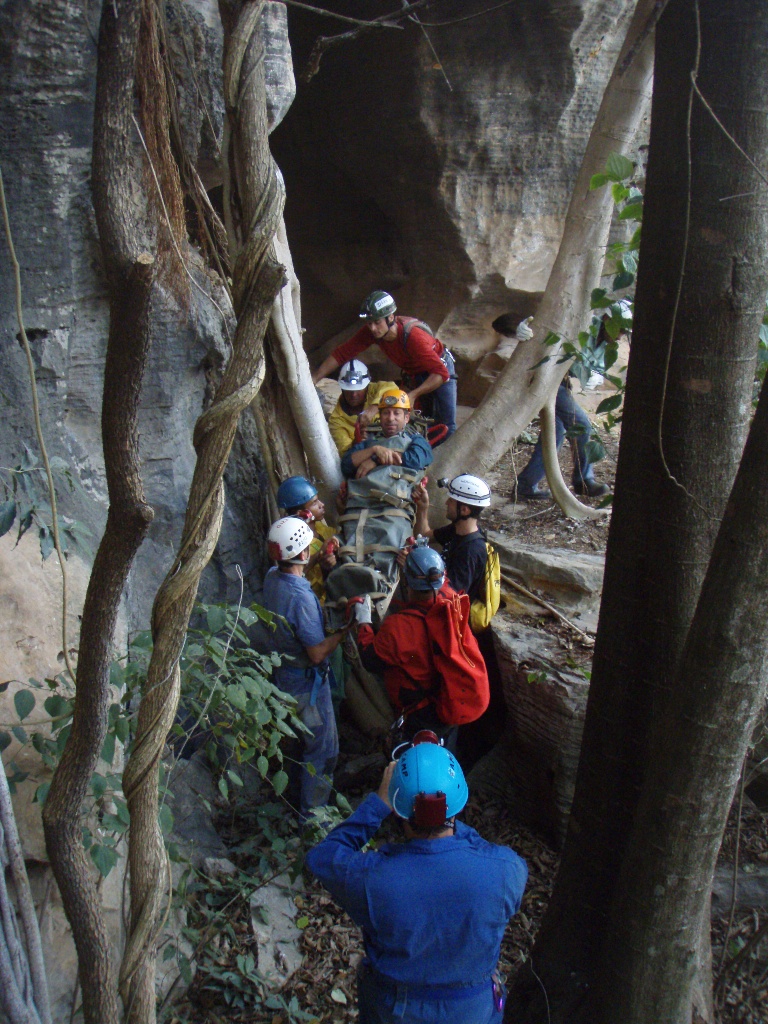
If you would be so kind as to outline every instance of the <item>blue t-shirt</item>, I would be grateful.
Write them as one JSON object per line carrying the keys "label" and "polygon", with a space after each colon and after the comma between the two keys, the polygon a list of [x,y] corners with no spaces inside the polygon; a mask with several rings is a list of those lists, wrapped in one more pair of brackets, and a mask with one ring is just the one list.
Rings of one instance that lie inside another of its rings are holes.
{"label": "blue t-shirt", "polygon": [[315,666],[310,666],[305,648],[317,645],[325,639],[322,608],[309,583],[303,576],[282,572],[276,566],[268,570],[263,589],[263,604],[266,609],[284,618],[290,625],[290,629],[278,620],[275,636],[275,648],[280,655],[293,657],[293,662],[286,657],[280,667],[275,672],[274,680],[277,685],[294,693],[312,689]]}

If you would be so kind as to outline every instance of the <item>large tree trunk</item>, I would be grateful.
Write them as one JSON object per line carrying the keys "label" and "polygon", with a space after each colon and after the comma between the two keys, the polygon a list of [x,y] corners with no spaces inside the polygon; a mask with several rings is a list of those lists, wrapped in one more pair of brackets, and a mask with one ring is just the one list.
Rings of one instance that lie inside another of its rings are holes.
{"label": "large tree trunk", "polygon": [[140,393],[149,340],[149,306],[154,274],[154,259],[148,254],[141,168],[133,122],[136,55],[142,0],[106,0],[102,12],[99,42],[93,157],[94,203],[110,296],[110,322],[105,371],[102,423],[104,457],[110,504],[105,531],[97,552],[83,608],[72,731],[53,779],[43,813],[46,845],[76,945],[85,1024],[116,1024],[119,1019],[115,975],[110,955],[110,943],[101,912],[101,897],[82,843],[81,812],[105,737],[110,700],[109,676],[119,606],[131,564],[154,515],[145,501],[141,482],[137,422]]}
{"label": "large tree trunk", "polygon": [[342,482],[338,452],[329,431],[316,390],[312,382],[309,363],[303,347],[300,325],[299,286],[293,267],[284,221],[282,221],[275,240],[276,258],[287,267],[287,281],[275,301],[272,317],[272,353],[282,386],[283,396],[287,401],[302,440],[310,475],[314,478],[329,511],[334,510],[333,499]]}
{"label": "large tree trunk", "polygon": [[651,1021],[690,1024],[691,998],[701,931],[709,927],[710,893],[720,842],[753,727],[764,704],[768,679],[768,637],[764,628],[768,607],[768,382],[767,378],[729,502],[726,508],[666,713],[654,725],[643,791],[619,879],[601,965],[592,990],[590,1020],[640,1024]]}
{"label": "large tree trunk", "polygon": [[232,220],[242,240],[235,263],[233,293],[237,324],[232,354],[210,408],[197,421],[194,437],[197,459],[179,552],[156,597],[152,615],[153,651],[139,711],[137,733],[123,781],[131,817],[130,844],[130,931],[120,974],[120,990],[129,1024],[152,1024],[155,1020],[155,965],[157,941],[170,892],[168,862],[158,824],[158,766],[165,740],[176,713],[179,693],[179,660],[200,577],[218,541],[224,505],[223,475],[241,411],[251,403],[262,381],[264,335],[285,270],[272,256],[273,240],[280,221],[284,199],[283,185],[268,146],[263,40],[259,29],[264,1],[243,4],[222,2],[220,7],[225,30],[224,93],[230,128],[230,150],[225,154],[231,173]]}
{"label": "large tree trunk", "polygon": [[[463,472],[468,467],[482,475],[507,451],[519,433],[556,392],[566,368],[555,361],[559,350],[542,346],[549,331],[565,339],[575,339],[589,317],[591,291],[599,284],[613,211],[613,200],[609,189],[589,190],[590,177],[603,169],[611,152],[625,153],[633,141],[650,99],[654,40],[651,33],[640,44],[657,0],[639,0],[625,42],[605,93],[590,136],[567,213],[562,239],[539,310],[533,323],[534,338],[519,345],[475,412],[447,443],[438,448],[431,475],[435,479]],[[635,54],[628,68],[623,65],[630,50]],[[550,360],[531,370],[547,354]]]}
{"label": "large tree trunk", "polygon": [[[696,4],[691,0],[672,0],[658,27],[651,142],[633,340],[600,619],[580,765],[567,842],[553,895],[534,950],[533,964],[555,1008],[552,1020],[577,1020],[574,1008],[592,982],[604,943],[611,941],[608,922],[649,761],[650,726],[666,711],[684,645],[721,518],[737,468],[748,421],[757,338],[768,282],[765,204],[752,198],[720,203],[721,197],[754,193],[760,181],[695,97],[689,122],[692,71],[697,64]],[[698,83],[709,102],[751,153],[765,153],[768,137],[760,70],[765,59],[767,10],[743,0],[724,7],[713,0],[700,0],[702,43]],[[510,1021],[539,1021],[544,1013],[536,979],[526,972],[518,981],[509,1004]]]}

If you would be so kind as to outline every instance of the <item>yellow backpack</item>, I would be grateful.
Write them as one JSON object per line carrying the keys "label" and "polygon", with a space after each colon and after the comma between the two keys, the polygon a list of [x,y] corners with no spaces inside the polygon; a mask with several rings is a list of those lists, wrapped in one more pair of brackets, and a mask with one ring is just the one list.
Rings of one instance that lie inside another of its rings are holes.
{"label": "yellow backpack", "polygon": [[473,632],[478,633],[484,631],[488,626],[500,607],[500,561],[498,553],[494,546],[486,540],[487,557],[484,578],[484,591],[479,598],[472,601],[470,609],[470,625]]}

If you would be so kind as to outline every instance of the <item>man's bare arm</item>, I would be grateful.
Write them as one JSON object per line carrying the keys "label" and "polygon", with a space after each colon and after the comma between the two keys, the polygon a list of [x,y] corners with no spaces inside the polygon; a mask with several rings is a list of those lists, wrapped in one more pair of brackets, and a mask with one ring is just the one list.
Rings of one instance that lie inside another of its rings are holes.
{"label": "man's bare arm", "polygon": [[416,400],[421,396],[432,392],[436,390],[445,383],[444,377],[437,373],[431,373],[418,387],[408,393],[412,408]]}
{"label": "man's bare arm", "polygon": [[319,380],[330,375],[334,371],[339,368],[340,365],[333,355],[329,355],[320,365],[312,375],[312,380],[313,384],[317,384]]}
{"label": "man's bare arm", "polygon": [[414,536],[422,535],[431,539],[434,534],[429,524],[428,517],[430,504],[427,489],[420,484],[416,484],[412,490],[412,499],[416,507],[416,511],[414,523]]}

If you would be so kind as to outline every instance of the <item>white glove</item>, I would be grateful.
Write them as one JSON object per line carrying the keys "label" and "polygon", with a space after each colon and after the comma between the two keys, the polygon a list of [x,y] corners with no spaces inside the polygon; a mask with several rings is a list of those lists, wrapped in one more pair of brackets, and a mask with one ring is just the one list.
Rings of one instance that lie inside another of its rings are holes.
{"label": "white glove", "polygon": [[372,604],[370,595],[366,595],[362,601],[355,602],[353,606],[353,617],[358,626],[365,624],[372,625]]}
{"label": "white glove", "polygon": [[518,341],[527,341],[533,337],[534,333],[529,325],[533,318],[532,316],[520,322],[516,330],[516,337]]}

